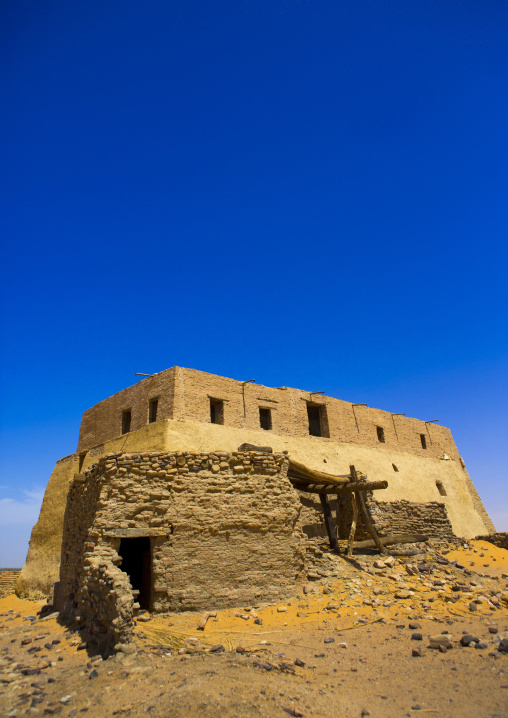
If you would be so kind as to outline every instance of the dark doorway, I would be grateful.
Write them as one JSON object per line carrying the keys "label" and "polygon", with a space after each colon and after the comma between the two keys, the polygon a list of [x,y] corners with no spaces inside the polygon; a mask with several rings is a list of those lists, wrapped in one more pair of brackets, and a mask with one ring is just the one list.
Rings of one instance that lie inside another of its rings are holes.
{"label": "dark doorway", "polygon": [[265,430],[270,430],[272,427],[271,410],[266,408],[259,408],[260,420],[260,427]]}
{"label": "dark doorway", "polygon": [[224,423],[224,402],[218,399],[210,398],[210,419],[211,423],[223,425]]}
{"label": "dark doorway", "polygon": [[131,412],[130,410],[126,410],[122,412],[122,434],[130,433],[131,429]]}
{"label": "dark doorway", "polygon": [[133,591],[139,591],[137,601],[139,602],[141,609],[150,610],[151,586],[151,550],[150,539],[147,537],[139,537],[135,538],[121,538],[119,553],[122,559],[121,569],[128,575]]}

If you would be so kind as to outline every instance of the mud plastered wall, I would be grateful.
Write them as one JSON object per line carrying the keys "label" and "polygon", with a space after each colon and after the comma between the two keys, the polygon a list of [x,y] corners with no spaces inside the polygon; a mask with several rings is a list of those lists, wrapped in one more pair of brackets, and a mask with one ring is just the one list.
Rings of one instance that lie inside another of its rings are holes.
{"label": "mud plastered wall", "polygon": [[[382,537],[394,534],[415,533],[425,534],[431,538],[449,539],[455,536],[444,504],[437,502],[412,502],[403,500],[390,502],[379,501],[373,498],[373,492],[366,492],[365,497],[366,507],[378,534]],[[344,539],[348,538],[352,520],[351,496],[342,496],[339,501],[338,514],[339,538]],[[358,519],[356,536],[358,540],[365,540],[371,538],[360,512]]]}
{"label": "mud plastered wall", "polygon": [[[78,616],[91,635],[105,644],[126,642],[132,630],[127,616],[133,605],[131,592],[122,590],[120,541],[127,538],[149,537],[151,542],[150,609],[157,612],[210,609],[259,602],[285,599],[294,593],[295,584],[304,567],[305,539],[300,522],[301,505],[297,493],[287,479],[288,460],[284,455],[247,452],[192,454],[185,452],[146,452],[139,454],[120,454],[106,456],[84,474],[78,474],[70,489],[65,520],[59,583],[55,592],[58,608]],[[112,591],[117,594],[119,600],[106,602]]]}
{"label": "mud plastered wall", "polygon": [[[307,410],[309,404],[320,408],[323,433],[319,441],[333,441],[375,447],[384,453],[394,449],[419,456],[441,458],[445,452],[454,460],[460,459],[449,428],[365,406],[360,406],[334,398],[286,387],[276,388],[238,381],[191,369],[173,367],[124,390],[101,402],[84,413],[81,426],[78,451],[85,451],[93,446],[122,435],[122,411],[131,411],[131,432],[149,424],[149,401],[158,398],[157,419],[179,419],[207,423],[211,423],[210,400],[222,401],[221,423],[230,427],[260,430],[260,409],[270,410],[271,429],[266,430],[267,437],[271,434],[299,437],[309,437],[309,420]],[[377,429],[382,429],[382,442]]]}

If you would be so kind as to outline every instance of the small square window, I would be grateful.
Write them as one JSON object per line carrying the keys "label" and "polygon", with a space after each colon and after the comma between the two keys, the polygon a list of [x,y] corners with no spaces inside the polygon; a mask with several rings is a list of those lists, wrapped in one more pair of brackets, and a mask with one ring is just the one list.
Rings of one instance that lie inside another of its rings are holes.
{"label": "small square window", "polygon": [[447,496],[447,493],[442,482],[438,480],[436,482],[436,486],[441,496]]}
{"label": "small square window", "polygon": [[260,423],[260,427],[265,430],[269,430],[272,429],[271,409],[267,408],[259,408]]}
{"label": "small square window", "polygon": [[427,443],[425,434],[420,434],[421,445],[423,449],[426,449],[427,447]]}
{"label": "small square window", "polygon": [[224,402],[218,399],[210,398],[210,423],[224,425]]}
{"label": "small square window", "polygon": [[156,398],[149,401],[149,423],[153,423],[157,420],[158,398]]}
{"label": "small square window", "polygon": [[385,439],[384,430],[383,428],[378,426],[377,428],[376,426],[377,434],[378,442],[385,443]]}
{"label": "small square window", "polygon": [[126,410],[122,412],[122,434],[130,433],[131,429],[131,410]]}

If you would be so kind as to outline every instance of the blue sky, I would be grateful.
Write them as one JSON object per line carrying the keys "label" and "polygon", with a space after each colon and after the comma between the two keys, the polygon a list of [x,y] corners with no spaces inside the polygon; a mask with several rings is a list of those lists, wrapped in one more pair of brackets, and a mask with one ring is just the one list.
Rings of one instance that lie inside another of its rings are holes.
{"label": "blue sky", "polygon": [[137,371],[148,373],[179,365],[276,386],[296,386],[449,425],[472,477],[498,528],[508,530],[506,318],[508,148],[507,5],[497,1],[348,2],[319,0],[123,2],[5,0],[0,10],[0,88],[2,96],[1,233],[4,239],[1,268],[2,345],[0,481],[0,566],[22,564],[43,491],[56,459],[75,450],[82,411],[135,381]]}

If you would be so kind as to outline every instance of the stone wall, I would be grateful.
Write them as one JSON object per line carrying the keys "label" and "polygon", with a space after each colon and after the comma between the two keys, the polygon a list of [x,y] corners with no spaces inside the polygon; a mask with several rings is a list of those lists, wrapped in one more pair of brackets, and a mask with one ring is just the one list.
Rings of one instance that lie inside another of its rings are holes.
{"label": "stone wall", "polygon": [[490,534],[475,537],[475,540],[487,541],[501,548],[508,550],[508,532],[498,532]]}
{"label": "stone wall", "polygon": [[[303,531],[308,538],[327,538],[326,528],[324,522],[323,510],[319,495],[306,492],[298,491],[299,498],[302,505],[302,509],[300,517],[300,523]],[[337,515],[338,503],[334,495],[329,495],[329,501],[334,515]]]}
{"label": "stone wall", "polygon": [[102,649],[130,641],[132,629],[133,594],[126,586],[119,553],[121,539],[150,537],[151,569],[149,581],[150,609],[157,612],[209,609],[285,599],[294,593],[295,584],[304,567],[305,539],[300,522],[301,506],[298,495],[287,478],[288,461],[286,455],[249,452],[194,454],[183,452],[145,452],[138,454],[115,454],[106,456],[84,473],[77,474],[70,488],[65,519],[59,582],[54,591],[58,609],[80,619],[90,636]]}
{"label": "stone wall", "polygon": [[[210,423],[210,399],[223,401],[222,420],[225,426],[260,431],[260,409],[270,409],[272,428],[265,433],[308,438],[315,442],[332,441],[374,447],[384,454],[394,450],[424,457],[443,458],[444,453],[458,462],[459,456],[450,431],[445,427],[373,408],[355,405],[338,399],[288,387],[274,388],[235,380],[181,367],[174,367],[147,378],[101,402],[84,413],[81,426],[78,451],[82,452],[122,434],[122,411],[131,410],[131,432],[146,426],[149,420],[149,401],[158,398],[157,420],[178,419]],[[323,422],[323,437],[309,437],[308,403],[321,408]],[[426,449],[422,445],[421,435],[425,438]],[[382,430],[382,441],[378,435],[378,428]]]}
{"label": "stone wall", "polygon": [[[413,533],[425,534],[432,538],[453,538],[454,534],[444,503],[435,502],[412,502],[404,500],[389,502],[378,501],[373,498],[373,492],[366,492],[365,496],[367,509],[377,532],[381,537],[394,534]],[[340,498],[338,515],[339,536],[342,540],[348,538],[352,520],[351,496],[344,496]],[[371,539],[361,513],[358,518],[356,536],[357,540]]]}
{"label": "stone wall", "polygon": [[8,596],[14,593],[15,586],[20,574],[20,569],[0,569],[0,598]]}

